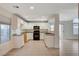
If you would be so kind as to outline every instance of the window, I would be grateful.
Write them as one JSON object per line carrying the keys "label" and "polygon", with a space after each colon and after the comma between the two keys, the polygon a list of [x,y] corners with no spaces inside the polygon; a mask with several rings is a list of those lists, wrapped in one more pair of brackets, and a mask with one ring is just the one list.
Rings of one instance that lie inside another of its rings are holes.
{"label": "window", "polygon": [[55,19],[53,17],[52,21],[50,18],[48,22],[49,26],[49,31],[54,31],[55,23]]}
{"label": "window", "polygon": [[78,18],[75,18],[73,21],[73,34],[77,35],[78,33]]}
{"label": "window", "polygon": [[54,31],[54,25],[51,25],[51,31]]}
{"label": "window", "polygon": [[7,42],[10,38],[10,25],[2,24],[0,24],[0,33],[1,31],[0,35],[0,39],[1,43],[3,43]]}

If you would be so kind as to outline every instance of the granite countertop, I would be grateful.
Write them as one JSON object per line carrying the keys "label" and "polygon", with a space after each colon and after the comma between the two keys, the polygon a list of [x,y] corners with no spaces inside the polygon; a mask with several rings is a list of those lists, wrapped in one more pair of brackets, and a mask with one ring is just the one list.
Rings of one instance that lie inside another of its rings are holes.
{"label": "granite countertop", "polygon": [[[33,29],[25,29],[21,30],[21,33],[19,34],[15,33],[11,35],[15,36],[20,36],[24,33],[33,33]],[[46,30],[48,29],[40,29],[40,33],[44,33],[46,35],[54,35],[56,34],[52,31],[53,32]]]}
{"label": "granite countertop", "polygon": [[46,35],[53,35],[54,36],[56,34],[52,33],[46,33]]}
{"label": "granite countertop", "polygon": [[[22,33],[26,32],[27,33],[33,33],[34,30],[32,29],[26,29],[22,30]],[[40,33],[45,33],[49,31],[46,29],[40,29]]]}
{"label": "granite countertop", "polygon": [[55,35],[55,33],[53,32],[47,32],[44,34],[49,35]]}
{"label": "granite countertop", "polygon": [[11,36],[21,36],[23,34],[14,34]]}

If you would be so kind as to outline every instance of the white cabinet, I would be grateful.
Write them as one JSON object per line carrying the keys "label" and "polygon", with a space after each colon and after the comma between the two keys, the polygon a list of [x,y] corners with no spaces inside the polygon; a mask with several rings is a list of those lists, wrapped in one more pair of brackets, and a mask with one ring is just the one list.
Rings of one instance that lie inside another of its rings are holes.
{"label": "white cabinet", "polygon": [[48,48],[54,48],[55,44],[54,46],[55,38],[54,40],[54,35],[50,34],[45,34],[45,40],[44,38],[45,44]]}
{"label": "white cabinet", "polygon": [[23,36],[19,35],[15,35],[17,36],[13,36],[14,46],[14,48],[20,48],[25,45],[24,44]]}

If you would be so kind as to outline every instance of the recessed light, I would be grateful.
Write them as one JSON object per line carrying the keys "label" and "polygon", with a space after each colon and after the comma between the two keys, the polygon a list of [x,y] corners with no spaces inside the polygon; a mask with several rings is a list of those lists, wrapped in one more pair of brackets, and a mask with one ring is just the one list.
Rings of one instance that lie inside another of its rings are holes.
{"label": "recessed light", "polygon": [[32,10],[34,10],[34,7],[32,6],[29,8]]}
{"label": "recessed light", "polygon": [[12,6],[15,8],[19,8],[19,6]]}

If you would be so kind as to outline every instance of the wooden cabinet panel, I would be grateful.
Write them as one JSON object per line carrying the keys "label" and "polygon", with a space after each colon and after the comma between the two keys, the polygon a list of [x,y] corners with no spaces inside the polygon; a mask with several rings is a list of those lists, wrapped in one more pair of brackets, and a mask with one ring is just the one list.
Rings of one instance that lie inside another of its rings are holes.
{"label": "wooden cabinet panel", "polygon": [[27,33],[25,33],[27,32],[23,33],[24,39],[24,43],[28,42],[27,41]]}

